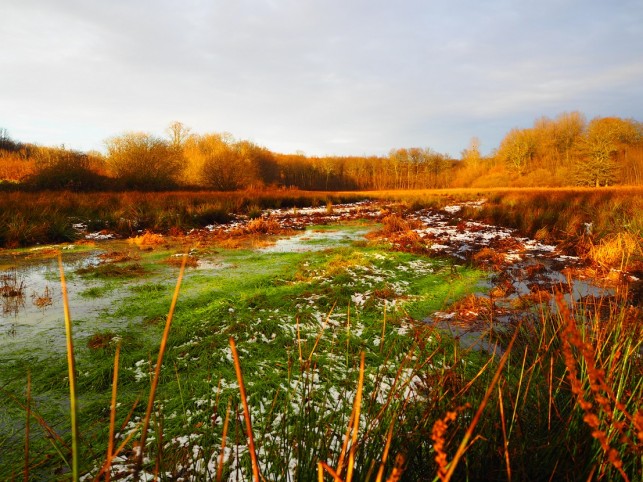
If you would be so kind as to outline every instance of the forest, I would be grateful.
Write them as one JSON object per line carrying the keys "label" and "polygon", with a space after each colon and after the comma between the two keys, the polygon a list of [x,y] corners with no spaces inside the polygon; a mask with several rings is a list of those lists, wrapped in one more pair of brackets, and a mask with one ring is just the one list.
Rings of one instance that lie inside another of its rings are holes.
{"label": "forest", "polygon": [[428,147],[392,148],[387,156],[339,156],[317,157],[273,152],[250,141],[236,139],[229,133],[196,133],[180,122],[170,123],[163,137],[143,132],[128,132],[105,139],[105,152],[81,152],[63,147],[41,146],[12,139],[8,131],[0,127],[0,188],[6,190],[73,190],[78,191],[208,189],[220,191],[265,188],[286,188],[308,190],[369,190],[402,189],[587,186],[643,185],[643,122],[615,117],[597,117],[588,121],[580,112],[569,112],[552,118],[544,117],[535,120],[531,128],[512,128],[488,157],[481,154],[480,139],[473,137],[458,159]]}

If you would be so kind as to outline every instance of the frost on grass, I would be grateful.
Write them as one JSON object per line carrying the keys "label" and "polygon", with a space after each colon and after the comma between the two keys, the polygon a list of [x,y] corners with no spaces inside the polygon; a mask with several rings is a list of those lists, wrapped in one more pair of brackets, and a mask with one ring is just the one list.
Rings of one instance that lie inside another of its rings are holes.
{"label": "frost on grass", "polygon": [[[223,458],[225,481],[250,480],[252,475],[245,431],[244,416],[228,338],[234,336],[240,356],[261,472],[268,480],[301,480],[308,464],[321,460],[334,464],[341,450],[355,398],[359,373],[359,352],[365,349],[371,362],[367,364],[359,432],[379,431],[384,439],[388,423],[372,417],[382,409],[421,402],[430,391],[424,373],[433,366],[424,366],[408,354],[414,338],[408,335],[415,329],[405,313],[406,306],[422,298],[414,286],[428,277],[445,276],[444,263],[401,253],[384,253],[372,250],[343,250],[319,254],[301,264],[295,282],[283,284],[285,295],[256,304],[240,296],[213,304],[214,308],[195,323],[196,331],[171,347],[168,353],[174,361],[165,363],[171,374],[173,366],[182,387],[166,400],[169,406],[151,424],[146,452],[153,453],[161,439],[166,453],[175,454],[172,466],[163,468],[165,478],[176,480],[214,479],[218,468],[226,403],[231,402],[229,431]],[[142,359],[127,368],[137,381],[149,380],[150,361]],[[179,378],[180,369],[190,373],[204,365],[209,367],[202,380],[188,382]],[[134,417],[118,437],[122,441],[131,431],[140,430],[140,419]],[[131,459],[117,461],[111,473],[124,473],[131,464]],[[427,337],[427,347],[435,342]],[[386,311],[387,325],[382,323]]]}

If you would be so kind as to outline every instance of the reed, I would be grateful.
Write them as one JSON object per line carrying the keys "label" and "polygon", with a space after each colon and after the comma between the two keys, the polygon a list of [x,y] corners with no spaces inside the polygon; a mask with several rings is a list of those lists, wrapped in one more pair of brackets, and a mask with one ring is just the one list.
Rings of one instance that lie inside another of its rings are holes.
{"label": "reed", "polygon": [[[112,460],[127,454],[138,472],[144,469],[141,458],[144,452],[156,458],[158,479],[190,477],[196,480],[222,480],[242,476],[256,480],[281,479],[358,481],[373,480],[479,480],[485,477],[503,480],[635,479],[640,472],[643,425],[643,383],[640,378],[643,328],[639,309],[620,296],[569,303],[523,313],[519,321],[500,330],[494,322],[480,335],[504,353],[474,351],[459,345],[459,341],[422,322],[414,321],[403,307],[386,303],[355,306],[337,281],[356,271],[356,254],[347,252],[330,256],[324,271],[313,260],[301,258],[299,262],[321,280],[297,289],[291,281],[302,275],[278,276],[279,286],[263,284],[245,272],[245,284],[212,305],[205,304],[212,293],[186,300],[180,320],[172,326],[185,266],[179,274],[164,328],[154,373],[149,382],[135,385],[132,372],[121,370],[121,344],[110,359],[111,399],[102,406],[106,417],[88,421],[68,415],[84,428],[104,423],[103,440],[89,440],[95,432],[83,430],[84,440],[72,440],[72,459],[82,462],[78,470],[106,480],[132,477],[132,472],[113,473]],[[35,419],[45,432],[28,379],[27,402],[18,404],[27,415],[23,471],[31,476],[41,453],[27,446],[34,429],[28,422]],[[116,437],[118,396],[125,402],[128,390],[140,392],[149,383],[149,399],[142,419],[135,403]],[[315,317],[304,302],[289,320],[283,334],[276,335],[286,301],[298,300],[304,294],[320,303]],[[146,439],[155,402],[171,405],[180,415],[173,417],[161,407],[155,442]],[[161,383],[163,359],[173,362],[175,374],[166,383]],[[231,414],[231,406],[243,406],[244,425]],[[127,353],[135,345],[131,341],[123,351],[129,368],[137,358]],[[277,381],[266,381],[267,367],[280,369]],[[223,341],[230,343],[230,360],[220,360]],[[237,378],[238,391],[224,385],[231,373]],[[199,440],[176,444],[187,432]],[[195,415],[199,403],[206,406],[202,420]],[[244,340],[241,360],[234,337]],[[224,424],[214,423],[214,414],[224,414]],[[388,270],[400,260],[392,258],[385,263]],[[203,324],[207,315],[219,324]],[[89,445],[101,446],[99,457]],[[56,442],[57,451],[65,452],[64,444]],[[187,355],[200,362],[186,363]],[[210,471],[196,472],[203,465]]]}
{"label": "reed", "polygon": [[146,439],[159,381],[161,369],[169,335],[173,317],[177,302],[188,256],[186,252],[183,256],[183,262],[180,269],[169,312],[168,313],[164,331],[162,336],[158,355],[149,395],[147,407],[143,423],[137,459],[137,469],[141,468],[143,462],[143,458],[146,445],[145,444]]}
{"label": "reed", "polygon": [[[0,196],[0,247],[12,248],[37,244],[75,241],[80,234],[72,225],[82,223],[87,231],[94,232],[106,229],[120,236],[135,236],[141,229],[159,233],[183,233],[192,228],[201,228],[209,224],[228,222],[234,214],[256,214],[257,209],[285,207],[304,207],[328,202],[338,204],[345,202],[362,200],[366,197],[359,193],[314,192],[290,190],[247,190],[234,192],[197,191],[193,192],[117,192],[95,193],[60,192],[8,192]],[[258,226],[263,230],[270,226]]]}
{"label": "reed", "polygon": [[239,385],[240,394],[244,412],[244,418],[246,425],[249,450],[251,458],[253,478],[255,482],[260,482],[260,476],[255,447],[254,442],[254,437],[252,428],[251,415],[248,406],[247,398],[238,354],[236,349],[236,345],[234,340],[231,336],[230,341],[230,345],[234,362],[236,375]]}
{"label": "reed", "polygon": [[105,473],[105,478],[106,482],[109,482],[111,465],[114,451],[114,440],[116,420],[117,397],[118,389],[118,376],[120,352],[122,343],[118,342],[114,359],[114,371],[112,385],[112,397],[110,407],[110,421],[109,428],[108,445],[106,459],[104,467]]}
{"label": "reed", "polygon": [[64,314],[66,339],[67,359],[69,383],[70,401],[70,412],[72,443],[72,479],[74,482],[79,480],[79,445],[78,402],[76,384],[76,367],[72,331],[72,327],[65,276],[62,261],[62,255],[59,255],[58,259],[61,282],[61,286]]}

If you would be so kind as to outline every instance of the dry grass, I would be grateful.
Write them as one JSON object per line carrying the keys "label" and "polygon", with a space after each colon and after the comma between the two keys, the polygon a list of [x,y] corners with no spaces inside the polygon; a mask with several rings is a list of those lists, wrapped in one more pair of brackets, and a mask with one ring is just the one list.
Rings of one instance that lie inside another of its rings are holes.
{"label": "dry grass", "polygon": [[3,272],[0,276],[0,302],[2,305],[2,312],[5,314],[13,314],[18,312],[25,302],[25,285],[23,280],[19,278],[15,269]]}
{"label": "dry grass", "polygon": [[108,331],[106,332],[97,333],[91,336],[87,342],[88,348],[95,350],[104,349],[108,347],[113,343],[116,336],[115,332]]}
{"label": "dry grass", "polygon": [[39,308],[44,308],[53,304],[53,290],[49,286],[45,286],[45,288],[42,293],[32,293],[32,301],[35,306]]}
{"label": "dry grass", "polygon": [[118,278],[139,277],[145,275],[147,272],[145,268],[139,263],[135,263],[123,265],[118,265],[109,263],[111,264],[104,264],[78,269],[76,273],[83,275],[90,275],[108,278]]}
{"label": "dry grass", "polygon": [[133,237],[128,239],[128,243],[130,243],[140,247],[151,247],[163,245],[167,243],[167,240],[161,235],[147,231],[141,235]]}
{"label": "dry grass", "polygon": [[93,193],[57,192],[7,192],[0,196],[0,247],[15,247],[32,245],[37,243],[68,242],[79,238],[79,233],[71,226],[80,221],[86,223],[88,232],[96,232],[105,229],[124,237],[136,236],[142,230],[160,233],[183,233],[192,228],[201,228],[207,225],[229,222],[232,214],[256,213],[266,208],[318,206],[329,203],[338,204],[345,202],[365,200],[365,196],[360,193],[313,192],[293,190],[266,189],[231,192],[199,191],[191,192],[180,191],[151,193],[147,192],[115,192]]}
{"label": "dry grass", "polygon": [[254,219],[247,224],[245,231],[251,234],[278,234],[284,232],[283,228],[282,228],[278,221],[268,218],[258,218]]}
{"label": "dry grass", "polygon": [[490,266],[496,269],[500,268],[505,262],[505,258],[501,251],[485,247],[475,253],[472,257],[472,261],[478,265],[486,266]]}
{"label": "dry grass", "polygon": [[578,405],[584,413],[583,420],[591,430],[592,437],[598,441],[604,453],[604,457],[598,466],[600,479],[605,475],[606,464],[613,466],[626,482],[630,480],[623,467],[622,450],[642,453],[643,441],[643,408],[632,414],[621,400],[627,396],[620,392],[617,382],[622,375],[614,372],[614,366],[620,362],[620,358],[635,355],[629,351],[627,346],[616,346],[617,351],[594,345],[599,341],[608,341],[611,335],[605,331],[608,327],[596,327],[591,333],[583,333],[577,323],[560,293],[556,300],[565,325],[562,333],[564,358],[567,369],[567,376]]}
{"label": "dry grass", "polygon": [[197,257],[192,255],[188,255],[186,260],[183,259],[184,255],[173,255],[166,259],[164,263],[180,268],[185,262],[185,266],[191,268],[197,268],[199,265],[199,261]]}
{"label": "dry grass", "polygon": [[127,252],[113,251],[111,252],[103,253],[99,254],[99,258],[102,262],[117,263],[121,263],[131,261],[136,261],[140,260],[140,255],[133,253]]}
{"label": "dry grass", "polygon": [[[517,229],[522,235],[536,238],[541,241],[560,245],[572,253],[583,257],[595,265],[604,269],[618,268],[626,271],[643,262],[642,242],[643,238],[643,186],[595,188],[532,188],[452,189],[417,191],[383,191],[366,193],[373,198],[385,199],[403,202],[411,209],[422,207],[441,207],[451,203],[487,199],[482,206],[465,208],[458,216],[480,220],[487,223]],[[397,224],[392,228],[399,229]]]}
{"label": "dry grass", "polygon": [[641,238],[633,233],[625,232],[609,235],[602,239],[595,245],[593,245],[589,248],[588,257],[595,265],[605,270],[616,269],[622,269],[630,265],[630,260],[637,258],[643,257],[643,250]]}

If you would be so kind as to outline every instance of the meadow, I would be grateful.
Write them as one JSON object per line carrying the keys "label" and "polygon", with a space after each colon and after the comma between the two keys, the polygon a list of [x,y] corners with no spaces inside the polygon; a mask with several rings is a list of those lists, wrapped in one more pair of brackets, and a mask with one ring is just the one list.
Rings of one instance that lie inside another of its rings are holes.
{"label": "meadow", "polygon": [[[49,194],[12,193],[3,198],[2,242],[15,259],[35,255],[25,247],[36,243],[71,242],[96,231],[132,238],[117,245],[78,243],[74,250],[104,250],[109,256],[94,265],[65,274],[69,283],[82,283],[89,301],[121,289],[123,294],[100,318],[105,328],[80,338],[67,337],[67,358],[61,348],[36,357],[30,349],[1,355],[0,477],[4,479],[71,480],[449,480],[638,480],[643,467],[642,342],[640,302],[621,278],[641,271],[641,189],[603,189],[599,190],[452,190],[425,192],[331,193],[279,192],[261,193]],[[449,223],[464,232],[467,219],[516,228],[521,235],[560,245],[566,253],[581,255],[588,273],[611,287],[610,296],[569,300],[563,283],[544,300],[531,299],[502,320],[492,294],[480,292],[485,281],[500,277],[507,264],[474,254],[462,260],[432,252],[414,214],[424,209],[442,209],[455,203],[463,206]],[[306,204],[319,206],[321,224],[308,225],[302,241],[307,250],[268,251],[277,239],[297,232],[265,209],[292,207],[294,219]],[[475,335],[483,344],[465,343],[460,335],[426,319],[439,311],[466,325],[471,311],[477,311]],[[377,216],[369,217],[361,207],[350,220],[322,221],[340,212],[339,203],[380,197],[385,203]],[[339,232],[339,242],[321,244],[312,233]],[[80,329],[87,320],[74,319],[72,307],[69,328]],[[38,256],[56,256],[62,246],[53,246]],[[219,231],[192,229],[222,224]],[[363,230],[371,232],[365,239],[354,234]],[[113,329],[115,319],[127,321]]]}

